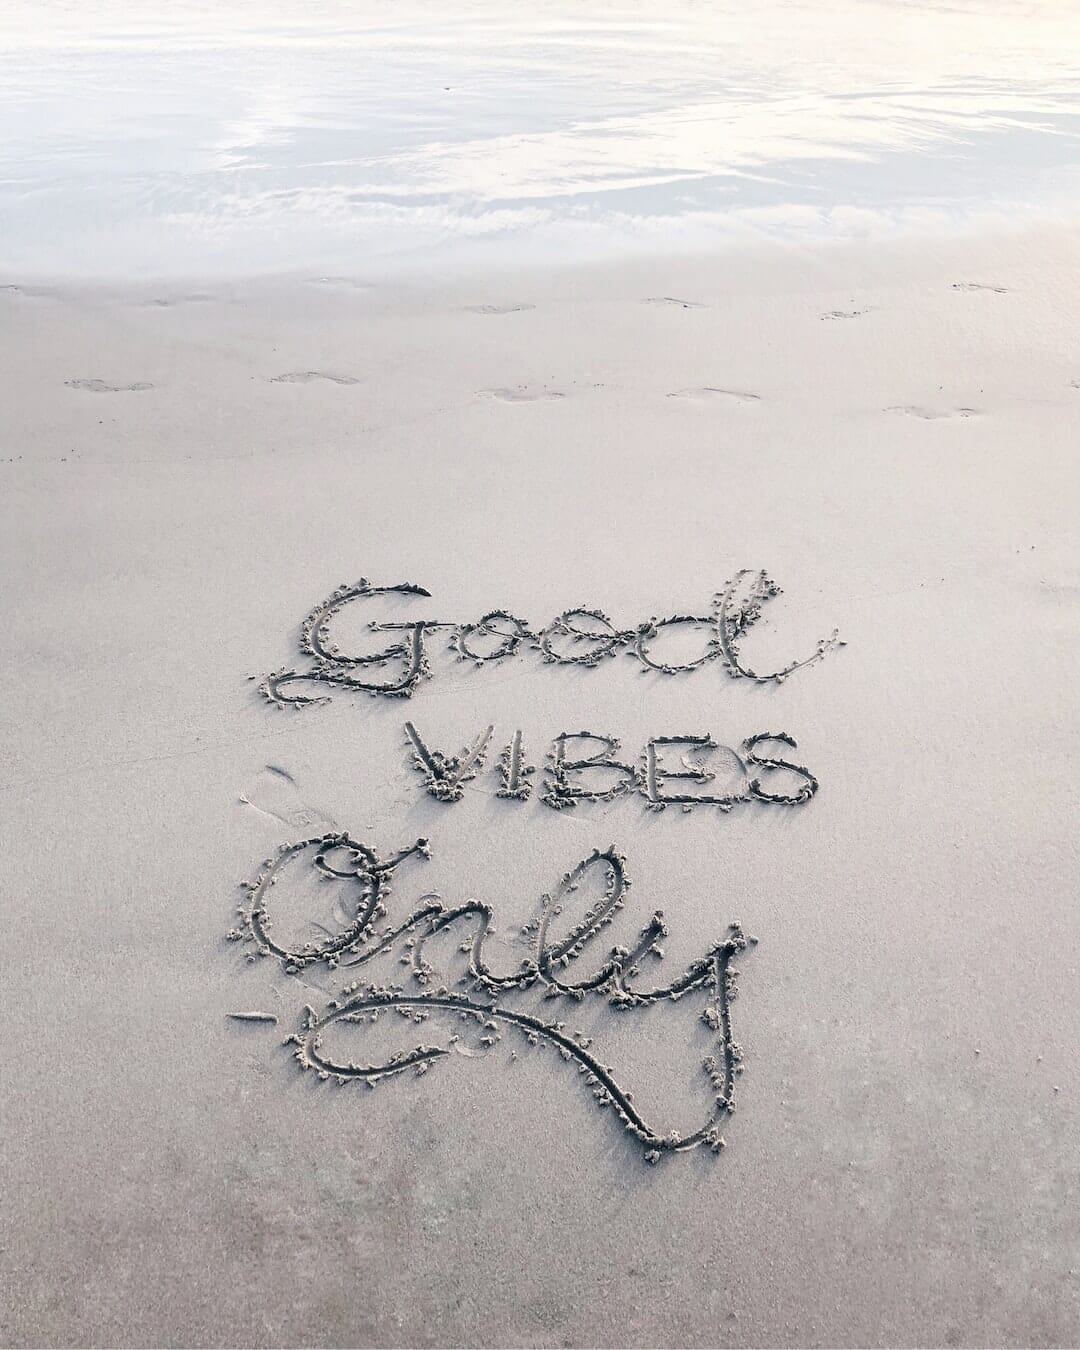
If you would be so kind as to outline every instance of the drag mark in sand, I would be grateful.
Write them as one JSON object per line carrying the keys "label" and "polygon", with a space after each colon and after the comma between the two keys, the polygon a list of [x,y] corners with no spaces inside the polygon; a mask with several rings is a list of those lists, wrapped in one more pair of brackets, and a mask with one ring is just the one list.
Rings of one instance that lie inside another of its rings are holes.
{"label": "drag mark in sand", "polygon": [[[643,958],[663,959],[662,941],[669,930],[657,910],[631,947],[616,946],[594,974],[574,981],[565,973],[624,906],[630,884],[623,857],[612,847],[594,851],[564,875],[552,893],[542,896],[539,915],[521,931],[532,944],[532,954],[502,974],[491,969],[484,952],[494,916],[490,906],[473,900],[451,909],[435,894],[401,922],[376,934],[375,924],[385,913],[392,872],[412,853],[428,854],[422,840],[384,863],[371,847],[338,834],[285,845],[246,888],[249,900],[239,911],[242,922],[228,937],[253,944],[257,955],[278,957],[288,975],[315,961],[359,967],[391,951],[402,938],[413,987],[353,981],[319,1014],[306,1006],[300,1029],[286,1039],[300,1067],[339,1084],[363,1080],[369,1087],[410,1070],[424,1076],[437,1061],[449,1059],[462,1040],[458,1031],[437,1043],[424,1042],[389,1053],[371,1064],[346,1059],[326,1048],[325,1035],[332,1027],[372,1025],[389,1012],[414,1025],[447,1015],[480,1026],[479,1045],[488,1051],[501,1041],[501,1028],[520,1034],[526,1046],[548,1045],[567,1063],[573,1063],[600,1107],[609,1107],[625,1129],[643,1145],[646,1162],[706,1145],[716,1153],[726,1145],[719,1126],[735,1109],[735,1079],[742,1069],[742,1052],[732,1036],[730,1006],[737,993],[733,958],[752,943],[737,924],[669,985],[641,987],[636,983]],[[692,1132],[665,1131],[647,1120],[611,1068],[592,1049],[592,1038],[506,1000],[532,991],[545,999],[564,997],[577,1004],[592,996],[627,1015],[701,992],[707,997],[700,1019],[718,1038],[716,1050],[701,1061],[712,1099],[703,1123]],[[319,874],[355,884],[359,898],[355,922],[323,944],[294,951],[273,942],[265,897],[284,869],[306,855]],[[468,958],[459,984],[472,987],[467,994],[433,982],[437,973],[425,954],[425,943],[460,923],[468,926],[458,950]],[[551,937],[551,924],[594,867],[603,869],[603,892],[562,937]]]}

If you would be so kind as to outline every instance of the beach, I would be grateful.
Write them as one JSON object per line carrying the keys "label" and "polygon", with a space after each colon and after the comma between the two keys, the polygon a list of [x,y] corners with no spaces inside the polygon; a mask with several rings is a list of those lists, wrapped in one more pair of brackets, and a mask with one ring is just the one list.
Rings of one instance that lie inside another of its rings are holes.
{"label": "beach", "polygon": [[1049,210],[958,229],[934,220],[888,237],[741,234],[720,244],[557,259],[329,263],[153,276],[4,274],[0,300],[0,556],[5,583],[2,826],[5,930],[0,1342],[11,1345],[1070,1345],[1080,1336],[1076,802],[1080,316],[1077,218]]}

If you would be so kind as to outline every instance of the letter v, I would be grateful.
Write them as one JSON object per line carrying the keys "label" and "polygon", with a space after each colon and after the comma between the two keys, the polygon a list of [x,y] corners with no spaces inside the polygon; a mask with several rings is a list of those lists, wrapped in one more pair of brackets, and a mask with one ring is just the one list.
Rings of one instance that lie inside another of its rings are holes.
{"label": "letter v", "polygon": [[413,763],[425,775],[425,786],[431,795],[442,802],[457,802],[464,795],[464,784],[473,778],[483,763],[489,741],[493,733],[493,725],[488,725],[460,755],[448,756],[437,750],[429,750],[413,724],[407,721],[405,729],[414,750]]}

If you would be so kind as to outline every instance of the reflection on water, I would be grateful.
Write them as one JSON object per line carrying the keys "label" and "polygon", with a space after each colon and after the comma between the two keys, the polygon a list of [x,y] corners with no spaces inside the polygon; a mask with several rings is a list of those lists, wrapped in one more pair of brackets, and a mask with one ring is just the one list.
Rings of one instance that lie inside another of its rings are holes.
{"label": "reflection on water", "polygon": [[481,256],[608,253],[615,247],[695,247],[732,232],[867,233],[1038,209],[1071,212],[1080,197],[1080,5],[999,0],[715,3],[675,0],[636,5],[383,0],[184,6],[180,19],[156,1],[85,5],[72,0],[0,0],[0,39],[7,57],[0,81],[0,265],[5,273],[154,274],[322,268],[360,273],[400,262]]}

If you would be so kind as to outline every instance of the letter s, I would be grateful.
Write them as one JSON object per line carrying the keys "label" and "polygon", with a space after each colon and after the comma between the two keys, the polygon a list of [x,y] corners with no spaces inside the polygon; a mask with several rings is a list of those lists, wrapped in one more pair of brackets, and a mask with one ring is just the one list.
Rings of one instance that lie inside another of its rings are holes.
{"label": "letter s", "polygon": [[763,790],[761,778],[751,778],[747,787],[752,797],[760,801],[795,806],[809,801],[819,788],[819,782],[808,769],[779,758],[757,755],[757,747],[763,742],[779,742],[793,749],[797,748],[797,741],[787,733],[774,733],[762,732],[748,738],[742,743],[748,765],[759,766],[768,771],[786,770],[797,775],[804,781],[795,794],[770,793]]}

